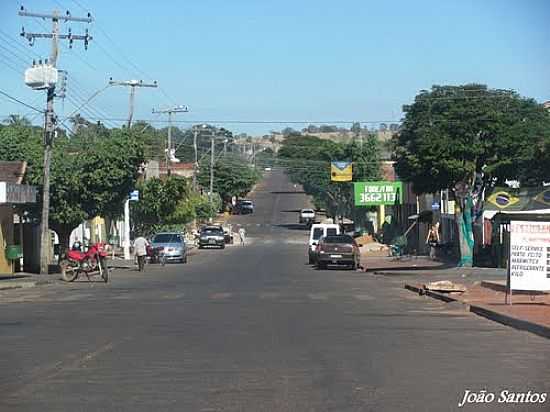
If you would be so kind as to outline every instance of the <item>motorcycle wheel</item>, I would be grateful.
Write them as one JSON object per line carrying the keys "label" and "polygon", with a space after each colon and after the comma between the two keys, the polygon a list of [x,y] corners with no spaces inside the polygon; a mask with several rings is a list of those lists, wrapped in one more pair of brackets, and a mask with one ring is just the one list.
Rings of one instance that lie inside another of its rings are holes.
{"label": "motorcycle wheel", "polygon": [[107,283],[109,279],[109,269],[105,261],[103,258],[99,260],[98,264],[100,268],[101,276],[105,283]]}
{"label": "motorcycle wheel", "polygon": [[70,264],[70,262],[66,260],[64,260],[60,262],[60,266],[62,279],[67,282],[73,282],[78,276],[78,272],[76,268]]}

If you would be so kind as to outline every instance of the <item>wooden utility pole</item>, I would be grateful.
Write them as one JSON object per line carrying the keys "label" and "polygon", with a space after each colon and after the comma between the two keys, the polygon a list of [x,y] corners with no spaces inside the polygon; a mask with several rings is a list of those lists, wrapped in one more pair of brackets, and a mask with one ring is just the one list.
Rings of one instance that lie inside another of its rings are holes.
{"label": "wooden utility pole", "polygon": [[[47,105],[45,115],[44,137],[43,182],[42,205],[40,233],[40,274],[48,274],[48,270],[50,255],[49,211],[50,199],[50,172],[53,142],[55,133],[56,119],[54,110],[55,84],[47,88]],[[61,15],[58,11],[54,10],[52,14],[36,13],[27,12],[22,6],[18,14],[23,17],[29,17],[52,20],[52,29],[51,33],[29,33],[22,30],[21,36],[26,38],[32,46],[36,38],[47,38],[52,40],[51,51],[48,64],[55,68],[56,66],[59,53],[59,39],[67,39],[71,48],[74,41],[79,40],[84,41],[85,50],[87,49],[88,43],[92,38],[88,33],[86,28],[86,35],[75,35],[70,32],[67,34],[59,34],[59,26],[60,20],[65,22],[70,21],[91,23],[93,20],[89,12],[87,17],[72,17],[68,10],[65,15]]]}
{"label": "wooden utility pole", "polygon": [[165,156],[166,160],[167,174],[170,175],[171,173],[171,168],[173,157],[176,155],[172,153],[172,141],[171,137],[172,127],[172,113],[185,113],[189,111],[187,106],[181,105],[173,108],[161,110],[157,110],[153,109],[152,112],[154,114],[168,114],[169,125],[168,128],[168,136],[166,154]]}
{"label": "wooden utility pole", "polygon": [[[130,87],[129,108],[129,112],[127,124],[128,132],[130,131],[134,112],[135,88],[138,87],[149,87],[156,88],[158,86],[156,81],[151,84],[144,83],[142,80],[114,81],[111,77],[108,85],[115,86],[123,86]],[[128,194],[124,207],[124,239],[123,243],[124,257],[125,261],[131,259],[130,252],[130,219],[129,196]]]}
{"label": "wooden utility pole", "polygon": [[211,138],[211,150],[210,171],[210,184],[209,199],[210,205],[212,208],[213,204],[213,193],[214,173],[215,151],[215,138],[213,135]]}
{"label": "wooden utility pole", "polygon": [[193,134],[193,140],[194,156],[194,160],[193,181],[193,188],[196,192],[197,190],[197,183],[198,163],[198,149],[197,144],[198,130],[194,127]]}
{"label": "wooden utility pole", "polygon": [[108,85],[115,86],[125,86],[130,87],[129,106],[129,112],[127,124],[128,129],[130,129],[132,124],[133,117],[134,111],[135,89],[137,87],[146,87],[155,88],[159,86],[155,80],[152,84],[145,83],[141,80],[114,81],[111,77]]}

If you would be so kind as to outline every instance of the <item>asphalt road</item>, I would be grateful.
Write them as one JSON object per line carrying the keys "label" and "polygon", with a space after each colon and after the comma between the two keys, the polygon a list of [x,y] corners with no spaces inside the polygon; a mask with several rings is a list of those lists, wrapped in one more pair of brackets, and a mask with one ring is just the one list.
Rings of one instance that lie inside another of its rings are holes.
{"label": "asphalt road", "polygon": [[[281,173],[273,171],[251,194],[256,204],[256,214],[231,218],[234,224],[246,226],[250,243],[219,250],[200,250],[187,265],[147,266],[146,272],[116,271],[110,284],[83,282],[47,285],[25,290],[5,291],[0,294],[0,411],[417,411],[455,411],[466,390],[498,392],[550,392],[550,341],[494,323],[440,302],[422,298],[402,289],[401,283],[368,274],[344,270],[318,271],[306,264],[305,232],[296,225],[297,209],[307,204],[307,198],[292,187]],[[509,410],[550,410],[550,401],[536,405],[508,404]],[[503,410],[504,405],[496,402],[486,405],[466,405],[465,410]]]}

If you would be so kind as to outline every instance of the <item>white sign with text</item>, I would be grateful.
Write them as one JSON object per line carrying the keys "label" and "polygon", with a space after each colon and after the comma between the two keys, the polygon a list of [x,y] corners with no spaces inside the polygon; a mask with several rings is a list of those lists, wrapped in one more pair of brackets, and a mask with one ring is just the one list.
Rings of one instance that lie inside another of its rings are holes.
{"label": "white sign with text", "polygon": [[515,290],[550,291],[550,222],[516,221],[511,221],[510,226],[510,289]]}

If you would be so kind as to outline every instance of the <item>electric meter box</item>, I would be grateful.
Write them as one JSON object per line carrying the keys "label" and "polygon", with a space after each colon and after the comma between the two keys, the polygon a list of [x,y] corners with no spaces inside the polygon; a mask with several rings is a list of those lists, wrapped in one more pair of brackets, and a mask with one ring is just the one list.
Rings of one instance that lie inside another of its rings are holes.
{"label": "electric meter box", "polygon": [[41,65],[33,66],[25,71],[25,84],[35,90],[40,90],[47,89],[51,87],[55,86],[58,80],[58,70],[52,65],[43,64]]}

